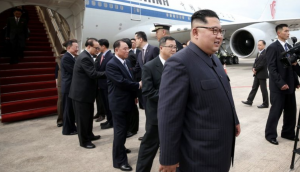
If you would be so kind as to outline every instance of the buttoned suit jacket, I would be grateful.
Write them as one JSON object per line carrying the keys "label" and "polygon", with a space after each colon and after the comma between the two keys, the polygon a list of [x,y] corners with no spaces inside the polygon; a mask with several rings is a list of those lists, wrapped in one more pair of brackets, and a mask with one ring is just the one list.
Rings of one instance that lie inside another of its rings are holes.
{"label": "buttoned suit jacket", "polygon": [[70,98],[79,102],[88,103],[94,103],[96,95],[97,84],[96,83],[96,79],[101,78],[106,78],[105,73],[106,72],[97,72],[94,65],[94,60],[86,50],[84,50],[76,59],[73,71],[73,75],[72,80],[69,96]]}
{"label": "buttoned suit jacket", "polygon": [[266,50],[263,50],[260,54],[259,56],[255,61],[253,65],[253,68],[255,68],[256,74],[255,76],[259,79],[267,79],[268,77],[267,63],[266,56]]}
{"label": "buttoned suit jacket", "polygon": [[18,25],[15,19],[15,17],[11,17],[7,19],[7,26],[6,37],[10,37],[8,38],[13,39],[17,36],[20,38],[24,39],[24,42],[27,37],[28,39],[28,28],[26,19],[22,18],[23,17],[19,18],[19,20]]}
{"label": "buttoned suit jacket", "polygon": [[141,50],[137,57],[137,59],[135,67],[133,69],[134,73],[135,73],[137,78],[141,78],[143,65],[147,63],[149,61],[150,61],[159,55],[159,48],[151,45],[149,44],[148,44],[145,54],[144,58],[144,62],[143,64],[142,55],[143,51]]}
{"label": "buttoned suit jacket", "polygon": [[[285,68],[282,62],[280,61],[282,57],[281,53],[285,51],[283,47],[279,41],[278,40],[269,45],[266,51],[266,55],[268,64],[269,76],[269,87],[270,91],[280,93],[286,94],[290,94],[294,92],[297,85],[299,85],[298,77],[296,73],[293,69],[293,67],[291,67]],[[281,90],[282,86],[286,84],[290,87],[286,90]],[[292,48],[289,44],[288,49]]]}
{"label": "buttoned suit jacket", "polygon": [[[132,109],[135,105],[135,99],[137,96],[137,91],[139,88],[139,84],[138,82],[134,82],[133,77],[132,79],[133,74],[130,70],[131,76],[129,74],[127,70],[117,57],[114,56],[107,64],[106,66],[106,70],[108,89],[108,93],[109,107],[111,111],[126,111],[128,112],[132,110]],[[129,60],[126,60],[126,63],[129,69],[131,67]]]}
{"label": "buttoned suit jacket", "polygon": [[216,56],[212,54],[211,58],[195,45],[191,42],[187,47],[179,51],[166,61],[163,72],[159,91],[158,112],[158,123],[160,143],[160,163],[163,165],[172,165],[179,162],[179,166],[178,171],[187,172],[212,171],[225,172],[229,171],[231,159],[234,155],[235,139],[235,126],[239,123],[234,104],[229,79],[224,70],[222,65]]}
{"label": "buttoned suit jacket", "polygon": [[[100,66],[100,62],[101,60],[102,54],[101,54],[97,57],[95,62],[96,70],[102,72],[104,72],[106,69],[106,65],[114,56],[109,49],[108,51],[105,55],[101,64]],[[105,78],[99,78],[97,81],[98,87],[102,89],[106,89],[108,88],[107,85],[107,79]]]}
{"label": "buttoned suit jacket", "polygon": [[73,75],[73,71],[75,62],[75,60],[71,54],[67,52],[63,55],[63,56],[61,60],[61,69],[60,67],[61,73],[61,91],[64,95],[64,93],[69,93],[69,92],[71,85]]}
{"label": "buttoned suit jacket", "polygon": [[157,111],[159,95],[159,90],[163,68],[163,65],[159,57],[156,57],[156,58],[144,65],[142,75],[142,82],[143,86],[142,87],[142,94],[147,98],[146,105],[146,116],[147,124],[156,125],[158,125],[157,115]]}

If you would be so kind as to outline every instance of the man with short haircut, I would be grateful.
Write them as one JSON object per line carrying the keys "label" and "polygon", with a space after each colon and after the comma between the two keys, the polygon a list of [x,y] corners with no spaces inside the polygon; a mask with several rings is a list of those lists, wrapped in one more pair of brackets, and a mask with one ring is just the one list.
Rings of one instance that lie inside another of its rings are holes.
{"label": "man with short haircut", "polygon": [[[158,41],[163,37],[168,36],[170,36],[170,29],[171,25],[164,24],[154,23],[154,25],[155,29],[153,30],[152,31],[152,32],[156,32],[156,37]],[[179,41],[175,40],[176,42],[177,52],[182,49],[183,49],[183,46]]]}
{"label": "man with short haircut", "polygon": [[151,61],[144,65],[142,75],[142,81],[143,85],[142,92],[146,99],[146,132],[141,143],[138,156],[136,171],[146,172],[150,172],[153,162],[155,156],[159,147],[158,121],[157,120],[157,110],[159,95],[159,90],[161,79],[161,75],[163,70],[163,66],[166,60],[170,58],[174,54],[176,53],[176,42],[174,38],[167,36],[160,39],[159,44],[160,51],[160,55]]}
{"label": "man with short haircut", "polygon": [[191,20],[191,40],[190,45],[176,53],[166,61],[161,79],[157,112],[160,143],[160,172],[173,172],[177,171],[186,172],[204,172],[208,171],[219,172],[229,172],[231,161],[234,156],[235,138],[240,132],[240,127],[233,100],[229,79],[215,53],[220,47],[222,43],[224,32],[221,27],[219,18],[216,13],[210,10],[199,10],[192,15]]}
{"label": "man with short haircut", "polygon": [[133,81],[133,75],[130,70],[130,63],[127,59],[129,51],[127,43],[121,40],[117,40],[113,46],[115,52],[115,56],[107,63],[106,68],[106,75],[107,75],[109,106],[112,113],[113,120],[114,124],[114,129],[113,152],[113,167],[121,169],[123,171],[131,171],[132,167],[128,163],[127,153],[130,153],[130,150],[125,148],[126,137],[128,126],[128,118],[131,114],[132,109],[135,105],[136,97],[136,93],[138,89],[141,89],[141,83]]}
{"label": "man with short haircut", "polygon": [[10,64],[17,64],[19,61],[19,57],[23,58],[24,56],[24,54],[23,53],[26,41],[27,40],[29,39],[28,28],[27,22],[28,22],[25,18],[21,18],[22,12],[22,10],[17,8],[14,11],[14,17],[11,17],[7,19],[6,38],[6,39],[10,41],[11,47],[11,53]]}
{"label": "man with short haircut", "polygon": [[67,51],[64,55],[61,60],[61,86],[63,114],[63,125],[62,134],[65,135],[72,135],[77,134],[77,128],[75,125],[75,116],[72,103],[72,99],[70,97],[69,99],[69,94],[72,81],[74,65],[75,63],[75,57],[77,56],[78,50],[78,45],[77,40],[70,40],[63,44],[66,47]]}
{"label": "man with short haircut", "polygon": [[[143,65],[150,61],[159,55],[159,48],[153,46],[147,43],[147,37],[145,33],[146,32],[141,31],[135,33],[136,47],[140,49],[141,49],[141,51],[138,56],[136,64],[133,70],[136,76],[137,81],[140,81],[142,73]],[[141,89],[140,91],[139,89],[140,93],[138,93],[138,98],[141,102],[142,99],[142,104],[145,109],[145,102],[144,98],[141,93]],[[142,140],[143,138],[144,137],[139,137],[139,140]]]}
{"label": "man with short haircut", "polygon": [[282,111],[284,111],[283,116],[283,124],[281,132],[281,137],[290,140],[294,141],[295,137],[296,113],[297,110],[296,107],[295,88],[299,88],[299,83],[297,75],[293,69],[299,67],[296,61],[292,67],[284,67],[280,60],[282,57],[281,53],[285,52],[292,47],[286,42],[289,37],[289,30],[288,25],[284,24],[280,24],[276,26],[275,30],[279,39],[269,45],[266,51],[266,55],[268,64],[269,76],[269,80],[270,98],[271,106],[265,130],[265,137],[271,144],[278,145],[277,136],[277,127]]}
{"label": "man with short haircut", "polygon": [[80,146],[89,149],[95,148],[95,145],[91,141],[100,139],[100,135],[96,136],[92,133],[93,126],[94,104],[96,93],[97,86],[96,83],[96,79],[101,78],[105,78],[105,72],[97,72],[95,69],[93,57],[97,54],[97,50],[100,49],[97,39],[93,38],[88,38],[85,44],[85,50],[81,52],[77,59],[76,59],[73,72],[73,76],[69,96],[72,100],[74,110],[77,124],[77,128]]}
{"label": "man with short haircut", "polygon": [[[103,123],[100,124],[102,130],[103,129],[108,129],[113,127],[113,122],[111,112],[109,109],[108,94],[107,78],[101,78],[97,80],[98,86],[98,90],[100,93],[100,97],[99,97],[102,101],[104,105],[105,112],[107,117],[107,121]],[[96,70],[101,72],[105,72],[106,68],[106,64],[113,58],[113,55],[109,49],[109,43],[107,39],[100,39],[99,41],[101,56],[98,56],[98,57],[95,63],[96,63]]]}
{"label": "man with short haircut", "polygon": [[246,104],[251,106],[252,104],[258,89],[260,86],[262,94],[263,98],[263,103],[260,105],[256,107],[261,108],[267,108],[269,107],[269,103],[267,87],[266,80],[268,77],[267,64],[266,57],[266,53],[265,48],[266,42],[263,40],[259,40],[258,43],[258,49],[259,51],[256,58],[252,68],[254,79],[251,92],[250,93],[247,99],[247,101],[242,101],[242,103]]}

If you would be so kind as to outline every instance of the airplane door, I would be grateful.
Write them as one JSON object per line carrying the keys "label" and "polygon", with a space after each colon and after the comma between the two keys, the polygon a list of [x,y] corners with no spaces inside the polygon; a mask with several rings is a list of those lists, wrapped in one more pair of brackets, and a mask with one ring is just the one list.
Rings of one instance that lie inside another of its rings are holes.
{"label": "airplane door", "polygon": [[131,5],[131,20],[136,21],[141,21],[141,11],[140,4],[139,0],[132,0],[130,1]]}

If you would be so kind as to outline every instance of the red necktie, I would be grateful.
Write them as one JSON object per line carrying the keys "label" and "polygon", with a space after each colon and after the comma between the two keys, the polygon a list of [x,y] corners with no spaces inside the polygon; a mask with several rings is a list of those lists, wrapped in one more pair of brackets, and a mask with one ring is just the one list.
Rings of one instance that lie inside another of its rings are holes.
{"label": "red necktie", "polygon": [[104,58],[104,55],[101,56],[100,65],[101,65]]}

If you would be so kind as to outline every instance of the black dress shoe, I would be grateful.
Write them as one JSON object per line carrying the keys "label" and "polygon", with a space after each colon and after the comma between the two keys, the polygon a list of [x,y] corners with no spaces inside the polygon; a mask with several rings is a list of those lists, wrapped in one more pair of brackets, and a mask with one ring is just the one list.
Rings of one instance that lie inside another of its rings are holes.
{"label": "black dress shoe", "polygon": [[268,108],[268,106],[261,104],[263,105],[256,106],[259,108]]}
{"label": "black dress shoe", "polygon": [[120,170],[125,171],[132,171],[132,167],[131,166],[127,164],[128,165],[122,165],[120,166]]}
{"label": "black dress shoe", "polygon": [[252,106],[252,102],[251,102],[247,100],[248,101],[242,101],[243,104],[244,102],[244,104]]}
{"label": "black dress shoe", "polygon": [[100,126],[105,125],[109,122],[107,120],[106,122],[100,123]]}
{"label": "black dress shoe", "polygon": [[64,125],[59,123],[58,122],[57,127],[62,127]]}
{"label": "black dress shoe", "polygon": [[98,117],[100,118],[97,118],[95,122],[100,122],[104,120],[106,118],[102,116]]}
{"label": "black dress shoe", "polygon": [[143,137],[139,137],[138,140],[142,141],[143,139]]}
{"label": "black dress shoe", "polygon": [[272,139],[268,140],[268,138],[267,141],[268,141],[272,144],[277,145],[279,144],[276,139]]}
{"label": "black dress shoe", "polygon": [[[280,136],[283,138],[288,140],[295,141],[295,137],[288,137]],[[297,141],[299,141],[299,138],[297,138]]]}
{"label": "black dress shoe", "polygon": [[62,135],[75,135],[79,133],[76,131],[73,132],[72,132],[65,134]]}
{"label": "black dress shoe", "polygon": [[129,149],[125,149],[125,151],[127,154],[131,153],[131,150]]}
{"label": "black dress shoe", "polygon": [[91,140],[91,141],[98,140],[102,137],[99,135],[94,136]]}
{"label": "black dress shoe", "polygon": [[80,145],[83,147],[87,149],[92,149],[96,147],[93,143],[86,143],[88,144]]}
{"label": "black dress shoe", "polygon": [[127,134],[126,138],[132,137],[132,136],[136,134],[137,133],[127,132]]}
{"label": "black dress shoe", "polygon": [[107,125],[101,125],[101,129],[106,129],[113,128],[113,126],[109,123],[105,124]]}

